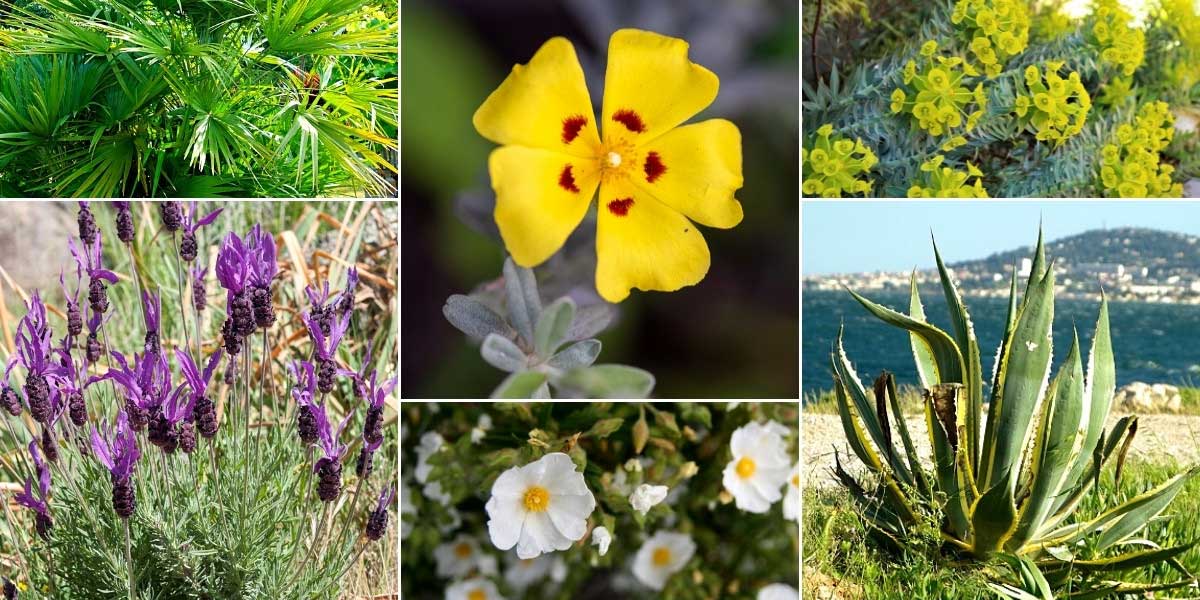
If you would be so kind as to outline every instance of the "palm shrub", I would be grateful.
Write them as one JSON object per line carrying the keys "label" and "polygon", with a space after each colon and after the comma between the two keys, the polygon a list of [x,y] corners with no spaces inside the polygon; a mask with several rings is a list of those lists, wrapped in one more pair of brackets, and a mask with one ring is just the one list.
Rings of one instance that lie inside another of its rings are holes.
{"label": "palm shrub", "polygon": [[0,74],[0,195],[99,197],[181,196],[185,197],[240,196],[392,195],[397,110],[395,77],[383,65],[396,65],[396,5],[339,0],[40,0],[12,8],[7,18],[0,16],[0,55],[11,54]]}
{"label": "palm shrub", "polygon": [[[323,284],[304,287],[310,276],[292,230],[279,232],[285,252],[276,252],[272,227],[257,224],[241,235],[253,211],[237,203],[212,212],[172,203],[82,203],[78,214],[80,241],[71,248],[88,269],[65,271],[62,309],[30,293],[3,390],[5,475],[27,486],[14,499],[27,508],[7,512],[0,539],[7,561],[0,573],[34,598],[327,598],[381,591],[389,582],[387,566],[365,569],[364,555],[386,565],[394,555],[387,525],[394,496],[395,437],[385,408],[396,380],[389,377],[394,342],[372,306],[386,280],[366,270],[329,270]],[[358,265],[362,232],[341,238],[329,257]],[[258,216],[293,212],[294,206],[258,204]],[[379,580],[348,589],[348,574]],[[298,224],[317,235],[311,210]],[[362,229],[366,211],[352,225]],[[196,253],[183,251],[192,238]]]}
{"label": "palm shrub", "polygon": [[[1200,59],[1195,32],[1200,30],[1200,14],[1189,0],[1160,0],[1148,4],[1149,17],[1139,23],[1114,0],[1098,0],[1090,13],[1074,20],[1058,12],[1058,3],[1021,0],[960,0],[925,3],[899,2],[852,10],[856,2],[822,2],[832,10],[808,27],[802,64],[810,70],[803,87],[803,192],[805,196],[974,197],[982,194],[961,182],[978,174],[981,191],[992,197],[1099,196],[1141,197],[1182,195],[1182,182],[1200,175],[1193,158],[1195,133],[1175,133],[1173,114],[1200,107]],[[856,160],[828,161],[824,149],[814,161],[812,152],[834,137],[874,157],[863,170]],[[1102,148],[1135,146],[1139,166],[1105,175]],[[806,14],[822,15],[818,0],[805,0]],[[828,180],[856,180],[853,187],[827,185]],[[1150,124],[1144,113],[1164,113],[1165,119]],[[934,167],[943,181],[929,181]]]}
{"label": "palm shrub", "polygon": [[[921,464],[910,432],[899,409],[894,379],[886,372],[874,382],[872,400],[844,352],[840,334],[831,355],[838,409],[850,447],[879,483],[866,488],[836,462],[835,473],[863,510],[865,521],[889,543],[902,547],[914,544],[914,531],[933,520],[947,549],[975,561],[999,557],[1011,562],[1018,581],[993,585],[1000,594],[1017,598],[1049,598],[1053,589],[1072,599],[1191,586],[1196,580],[1173,558],[1189,549],[1195,542],[1164,548],[1136,536],[1147,522],[1158,517],[1188,480],[1200,472],[1196,466],[1158,486],[1091,518],[1076,513],[1079,503],[1092,490],[1104,466],[1116,455],[1117,474],[1137,428],[1137,416],[1125,416],[1105,430],[1116,381],[1106,302],[1102,299],[1085,375],[1077,334],[1055,376],[1051,375],[1055,275],[1039,237],[1024,294],[1018,304],[1016,271],[1014,267],[1005,331],[986,387],[978,342],[963,298],[935,247],[935,256],[952,326],[948,333],[926,321],[914,275],[908,314],[883,307],[851,291],[852,296],[875,317],[909,332],[913,354],[925,396],[925,420],[934,462],[929,468]],[[1168,583],[1135,584],[1109,579],[1110,573],[1165,561],[1179,569],[1185,577]],[[888,413],[890,406],[903,453],[895,445]]]}

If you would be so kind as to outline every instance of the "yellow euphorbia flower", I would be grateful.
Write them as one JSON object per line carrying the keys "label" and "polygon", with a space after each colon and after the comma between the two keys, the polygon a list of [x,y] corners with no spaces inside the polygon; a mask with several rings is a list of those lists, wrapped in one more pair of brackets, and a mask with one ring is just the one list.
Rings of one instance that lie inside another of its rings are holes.
{"label": "yellow euphorbia flower", "polygon": [[571,42],[558,36],[547,41],[526,65],[518,65],[475,113],[472,123],[482,136],[502,145],[489,156],[489,172],[496,195],[495,219],[507,248],[517,264],[533,268],[554,254],[584,217],[599,187],[596,286],[604,300],[620,303],[632,289],[674,291],[702,280],[711,264],[708,246],[693,222],[717,228],[732,228],[742,220],[743,210],[733,193],[743,185],[740,131],[734,124],[721,118],[680,126],[716,99],[718,76],[687,58],[687,42],[646,31],[623,29],[611,35],[601,118],[596,121],[581,68]]}

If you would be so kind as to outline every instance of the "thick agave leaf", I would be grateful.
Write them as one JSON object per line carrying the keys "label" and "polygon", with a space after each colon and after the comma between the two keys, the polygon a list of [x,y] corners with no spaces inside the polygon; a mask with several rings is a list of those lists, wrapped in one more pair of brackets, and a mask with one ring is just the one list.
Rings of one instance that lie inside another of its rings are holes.
{"label": "thick agave leaf", "polygon": [[1072,513],[1087,492],[1097,483],[1101,472],[1123,438],[1122,448],[1127,448],[1137,430],[1137,416],[1131,415],[1120,418],[1107,435],[1102,434],[1091,452],[1088,465],[1083,475],[1073,488],[1065,488],[1051,516],[1042,525],[1040,530],[1034,539],[1035,544],[1040,537],[1054,537],[1046,533]]}
{"label": "thick agave leaf", "polygon": [[1195,542],[1166,548],[1154,548],[1129,552],[1107,558],[1091,560],[1075,560],[1068,563],[1053,561],[1038,561],[1039,566],[1045,571],[1056,570],[1072,570],[1085,573],[1104,572],[1116,572],[1128,570],[1167,561],[1180,555],[1193,547]]}
{"label": "thick agave leaf", "polygon": [[1018,586],[1010,583],[1001,585],[991,584],[992,588],[1002,594],[1011,598],[1042,600],[1055,600],[1050,584],[1034,562],[1026,557],[1002,553],[998,555],[1007,563],[1020,580]]}
{"label": "thick agave leaf", "polygon": [[903,537],[905,530],[905,518],[896,513],[885,503],[868,495],[867,491],[841,466],[839,454],[835,448],[835,465],[833,470],[834,474],[847,489],[856,503],[863,509],[863,514],[868,524],[881,533],[892,539],[897,545],[901,546],[899,538]]}
{"label": "thick agave leaf", "polygon": [[[929,346],[917,333],[910,332],[910,342],[919,379],[922,388],[927,389],[941,382],[936,379],[938,371],[935,359]],[[910,278],[910,299],[909,316],[916,321],[925,322],[926,318],[920,298],[916,277],[915,268]]]}
{"label": "thick agave leaf", "polygon": [[[1102,298],[1088,361],[1087,381],[1084,393],[1085,403],[1086,435],[1082,441],[1082,448],[1092,448],[1100,438],[1110,410],[1116,382],[1115,367],[1110,331],[1108,309],[1106,298]],[[1074,486],[1078,481],[1088,463],[1090,457],[1086,454],[1080,454],[1076,459],[1067,480],[1067,488]]]}
{"label": "thick agave leaf", "polygon": [[962,356],[955,342],[946,332],[924,321],[918,320],[873,302],[851,290],[847,290],[857,301],[876,317],[891,325],[902,328],[917,335],[928,348],[933,358],[937,371],[933,379],[942,383],[962,383]]}
{"label": "thick agave leaf", "polygon": [[932,398],[928,394],[925,399],[925,408],[926,424],[930,439],[935,466],[935,474],[938,490],[946,496],[944,508],[948,521],[949,530],[952,536],[969,544],[973,536],[971,523],[968,516],[970,504],[966,489],[961,484],[956,469],[956,460],[955,451],[940,420],[936,416]]}
{"label": "thick agave leaf", "polygon": [[1017,309],[1017,295],[1016,288],[1018,268],[1014,263],[1010,284],[1009,303],[1005,321],[1005,328],[1001,343],[997,348],[991,381],[991,393],[990,402],[993,406],[996,402],[1001,390],[999,383],[1001,368],[1004,359],[1005,345],[1004,341],[1010,338],[1016,321]]}
{"label": "thick agave leaf", "polygon": [[913,484],[912,476],[896,451],[891,439],[889,425],[876,410],[869,399],[863,386],[847,357],[843,346],[842,335],[843,329],[839,329],[839,333],[833,355],[833,367],[837,378],[841,383],[847,397],[864,429],[870,436],[879,455],[875,460],[884,459],[890,469],[900,481],[909,486]]}
{"label": "thick agave leaf", "polygon": [[[895,420],[908,461],[916,487],[926,500],[932,500],[932,486],[926,477],[905,419],[899,405],[896,385],[894,376],[889,372],[885,371],[880,377],[884,382],[884,391],[887,395],[891,404],[893,414],[896,415]],[[876,383],[877,392],[880,386]]]}
{"label": "thick agave leaf", "polygon": [[1147,594],[1152,592],[1183,588],[1195,585],[1195,580],[1188,579],[1175,582],[1158,584],[1141,584],[1111,581],[1105,581],[1089,589],[1075,592],[1069,592],[1061,599],[1066,600],[1098,600],[1104,598],[1120,597],[1125,594],[1134,597],[1154,597]]}
{"label": "thick agave leaf", "polygon": [[1078,452],[1077,440],[1084,400],[1084,381],[1077,334],[1075,336],[1067,358],[1047,393],[1033,451],[1030,472],[1033,482],[1028,499],[1020,508],[1017,529],[1005,546],[1011,550],[1019,549],[1039,530],[1043,522],[1050,513]]}
{"label": "thick agave leaf", "polygon": [[951,274],[945,265],[934,241],[933,243],[936,262],[954,333],[955,340],[962,355],[964,394],[960,396],[959,405],[965,410],[966,422],[966,437],[963,441],[966,445],[971,464],[976,466],[979,462],[979,441],[982,407],[982,385],[983,379],[979,346],[971,319],[960,292]]}

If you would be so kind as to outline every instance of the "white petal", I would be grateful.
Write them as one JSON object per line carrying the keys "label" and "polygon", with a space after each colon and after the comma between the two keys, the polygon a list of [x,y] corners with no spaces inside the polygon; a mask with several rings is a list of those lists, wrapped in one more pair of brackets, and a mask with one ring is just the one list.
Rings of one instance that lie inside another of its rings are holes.
{"label": "white petal", "polygon": [[572,495],[592,495],[587,486],[583,474],[576,471],[571,471],[564,473],[558,472],[553,475],[548,470],[541,483],[542,486],[555,495],[563,494]]}
{"label": "white petal", "polygon": [[565,481],[576,471],[576,466],[568,455],[560,452],[555,452],[546,455],[533,464],[539,464],[543,470],[540,476],[536,481],[546,487]]}
{"label": "white petal", "polygon": [[598,546],[599,546],[599,555],[604,556],[607,552],[612,541],[612,536],[606,527],[600,526],[592,530],[592,544]]}
{"label": "white petal", "polygon": [[523,496],[528,486],[527,485],[525,475],[521,468],[514,467],[506,470],[497,478],[492,487],[491,492],[492,496],[517,497]]}
{"label": "white petal", "polygon": [[797,589],[785,584],[776,583],[768,585],[759,590],[755,600],[794,600],[799,597],[799,592]]}
{"label": "white petal", "polygon": [[783,511],[785,518],[791,520],[798,520],[799,516],[799,493],[797,488],[790,486],[788,491],[784,498]]}
{"label": "white petal", "polygon": [[551,519],[547,511],[537,513],[528,513],[524,525],[522,535],[522,543],[527,533],[534,539],[543,553],[559,550],[567,550],[571,545],[573,540],[567,538],[557,527]]}
{"label": "white petal", "polygon": [[520,504],[520,500],[514,499],[505,499],[494,496],[486,504],[485,509],[489,516],[488,527],[490,539],[495,547],[501,550],[507,550],[516,545],[521,537],[525,515]]}
{"label": "white petal", "polygon": [[669,489],[667,486],[658,486],[647,484],[641,484],[629,498],[631,505],[635,510],[644,515],[654,506],[663,501],[667,496]]}
{"label": "white petal", "polygon": [[594,505],[594,499],[590,496],[554,496],[551,501],[546,512],[557,531],[570,541],[576,541],[580,539],[586,534],[587,526],[586,519]]}

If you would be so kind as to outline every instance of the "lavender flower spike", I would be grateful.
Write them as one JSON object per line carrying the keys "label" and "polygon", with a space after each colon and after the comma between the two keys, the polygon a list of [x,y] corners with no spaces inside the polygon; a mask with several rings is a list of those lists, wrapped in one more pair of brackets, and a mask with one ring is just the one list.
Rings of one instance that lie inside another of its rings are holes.
{"label": "lavender flower spike", "polygon": [[144,342],[144,352],[151,354],[157,354],[161,352],[160,338],[161,310],[161,296],[157,293],[152,295],[144,291],[142,293],[142,302],[145,314],[147,331],[146,332]]}
{"label": "lavender flower spike", "polygon": [[92,312],[87,322],[88,330],[88,335],[85,348],[85,357],[89,363],[98,363],[103,353],[103,348],[99,340],[98,333],[101,325],[106,320],[101,313],[96,312]]}
{"label": "lavender flower spike", "polygon": [[178,201],[162,201],[159,205],[163,226],[169,232],[173,232],[178,230],[182,223],[182,211]]}
{"label": "lavender flower spike", "polygon": [[205,283],[205,279],[207,274],[207,266],[202,264],[197,264],[189,269],[192,279],[193,301],[193,305],[197,313],[203,312],[207,305],[207,295]]}
{"label": "lavender flower spike", "polygon": [[356,474],[360,479],[364,479],[370,475],[373,469],[373,456],[382,444],[382,439],[372,442],[366,442],[360,449],[356,465]]}
{"label": "lavender flower spike", "polygon": [[318,389],[323,393],[329,393],[333,389],[336,375],[338,371],[335,360],[336,350],[343,336],[349,327],[350,313],[344,313],[341,319],[334,322],[327,336],[322,330],[319,323],[315,321],[311,313],[304,313],[303,319],[314,343],[318,369]]}
{"label": "lavender flower spike", "polygon": [[316,410],[323,410],[315,404],[316,379],[313,366],[310,362],[297,360],[289,368],[298,385],[291,392],[298,405],[297,416],[297,425],[298,435],[303,445],[308,446],[317,442],[318,436]]}
{"label": "lavender flower spike", "polygon": [[387,397],[397,385],[398,379],[394,377],[377,386],[377,373],[372,373],[370,381],[370,401],[364,422],[363,439],[368,442],[380,442],[383,438],[382,430],[383,414],[383,408]]}
{"label": "lavender flower spike", "polygon": [[79,209],[77,219],[79,230],[79,237],[84,243],[90,245],[95,239],[98,233],[94,217],[90,210],[89,201],[78,201]]}
{"label": "lavender flower spike", "polygon": [[33,459],[38,478],[38,489],[39,495],[35,496],[31,479],[26,478],[23,493],[16,494],[14,498],[19,504],[36,512],[35,526],[38,534],[43,540],[49,540],[49,533],[53,526],[53,522],[49,514],[49,507],[47,501],[50,489],[50,472],[37,449],[37,444],[30,441],[29,450]]}
{"label": "lavender flower spike", "polygon": [[135,362],[132,369],[121,352],[113,351],[112,355],[117,364],[115,368],[109,369],[105,374],[89,378],[89,384],[109,378],[124,389],[127,417],[136,430],[145,427],[153,413],[161,407],[169,383],[170,373],[165,357],[160,354],[156,355],[146,354],[134,356]]}
{"label": "lavender flower spike", "polygon": [[353,415],[349,413],[334,432],[327,417],[324,406],[316,406],[314,412],[316,419],[319,447],[322,451],[322,456],[314,463],[313,472],[318,475],[317,489],[319,498],[325,502],[332,502],[340,495],[342,467],[341,461],[347,449],[346,445],[340,443],[340,436]]}
{"label": "lavender flower spike", "polygon": [[[60,356],[62,376],[56,379],[58,396],[65,398],[66,409],[72,423],[78,427],[82,427],[87,421],[86,405],[82,393],[87,388],[87,383],[81,385],[79,374],[74,363],[71,359],[70,344],[66,344],[54,351]],[[63,341],[69,342],[69,339]]]}
{"label": "lavender flower spike", "polygon": [[203,437],[210,439],[215,436],[218,426],[216,419],[215,406],[211,399],[207,398],[207,385],[222,355],[222,350],[218,349],[210,358],[202,374],[188,353],[177,348],[175,352],[177,361],[185,381],[191,390],[192,406],[192,414],[196,426]]}
{"label": "lavender flower spike", "polygon": [[130,244],[134,240],[135,232],[132,215],[130,209],[130,201],[113,201],[113,205],[117,211],[116,223],[117,235],[120,240],[126,244]]}
{"label": "lavender flower spike", "polygon": [[256,326],[252,301],[247,290],[250,280],[250,251],[239,237],[231,231],[224,239],[218,253],[216,271],[218,279],[227,291],[227,318],[222,328],[222,333],[226,350],[231,356],[239,354],[242,341],[246,336],[253,332]]}
{"label": "lavender flower spike", "polygon": [[132,515],[136,507],[136,502],[131,477],[140,455],[135,434],[130,427],[126,413],[120,411],[115,428],[109,428],[105,425],[93,430],[91,436],[93,451],[97,458],[110,472],[113,489],[112,498],[114,511],[122,518],[127,518]]}
{"label": "lavender flower spike", "polygon": [[276,247],[272,235],[263,231],[261,225],[256,224],[247,235],[247,246],[251,250],[250,263],[251,300],[255,322],[258,327],[267,328],[275,323],[275,315],[271,296],[270,285],[278,271]]}
{"label": "lavender flower spike", "polygon": [[[68,333],[73,337],[77,337],[82,333],[83,325],[83,319],[79,304],[79,295],[81,287],[82,275],[82,271],[81,267],[77,262],[76,267],[76,273],[75,290],[74,294],[70,293],[65,283],[65,275],[60,269],[60,283],[66,303],[67,309],[67,313]],[[69,244],[72,243],[69,239]]]}
{"label": "lavender flower spike", "polygon": [[103,268],[101,263],[102,245],[102,236],[98,233],[91,243],[86,246],[87,252],[81,255],[78,248],[73,244],[69,244],[70,250],[76,262],[89,276],[89,304],[93,311],[101,313],[107,312],[109,306],[105,282],[115,283],[119,280],[114,273]]}
{"label": "lavender flower spike", "polygon": [[223,208],[216,209],[198,220],[196,218],[196,202],[190,202],[187,211],[183,216],[182,224],[183,232],[179,250],[180,256],[184,261],[190,263],[197,257],[198,249],[195,233],[201,227],[211,224],[223,210]]}
{"label": "lavender flower spike", "polygon": [[390,486],[381,492],[378,502],[374,510],[370,515],[366,524],[365,533],[369,540],[374,541],[381,539],[386,532],[388,521],[388,509],[394,499],[395,493],[395,488]]}
{"label": "lavender flower spike", "polygon": [[24,392],[33,418],[40,423],[47,423],[50,415],[50,389],[46,376],[58,374],[58,367],[50,363],[51,346],[50,339],[51,333],[46,324],[46,310],[36,289],[27,304],[27,312],[18,325],[16,338],[17,356],[14,363],[10,364],[9,369],[15,364],[19,364],[27,370]]}
{"label": "lavender flower spike", "polygon": [[339,295],[337,303],[338,311],[344,313],[351,312],[354,306],[356,289],[359,281],[359,278],[356,266],[352,266],[347,269],[347,280],[345,289]]}

